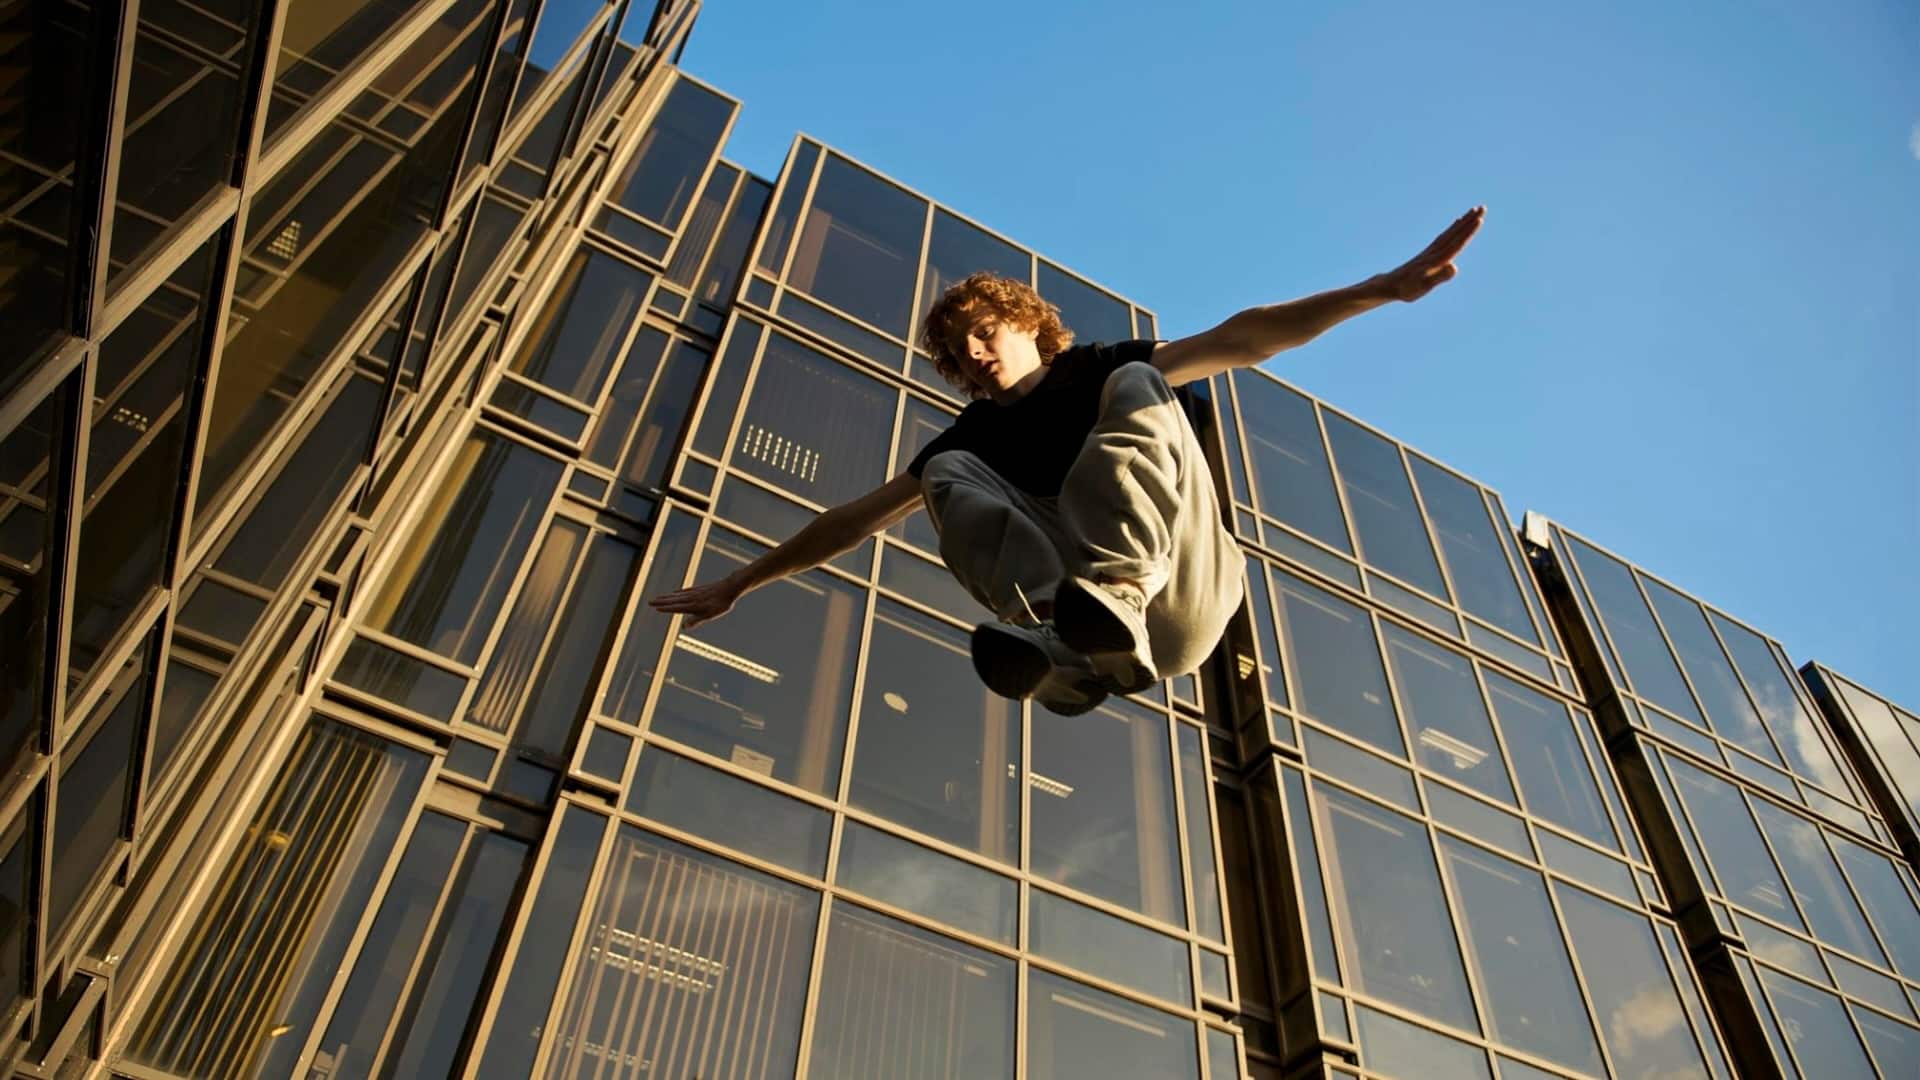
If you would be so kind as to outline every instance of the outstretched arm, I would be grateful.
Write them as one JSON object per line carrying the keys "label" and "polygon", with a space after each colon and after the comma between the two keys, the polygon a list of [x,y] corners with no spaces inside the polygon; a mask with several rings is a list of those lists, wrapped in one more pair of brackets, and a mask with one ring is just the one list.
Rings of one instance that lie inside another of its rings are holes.
{"label": "outstretched arm", "polygon": [[1284,350],[1303,345],[1340,322],[1394,300],[1414,301],[1455,276],[1454,260],[1484,222],[1485,208],[1481,205],[1461,216],[1420,253],[1396,268],[1349,287],[1336,289],[1288,302],[1247,309],[1211,329],[1184,339],[1158,344],[1151,360],[1175,386],[1233,368],[1255,365]]}
{"label": "outstretched arm", "polygon": [[796,534],[747,565],[722,578],[651,598],[648,603],[658,611],[687,614],[686,627],[690,628],[725,614],[739,598],[753,589],[821,564],[918,509],[922,501],[919,479],[904,472],[868,494],[823,512]]}

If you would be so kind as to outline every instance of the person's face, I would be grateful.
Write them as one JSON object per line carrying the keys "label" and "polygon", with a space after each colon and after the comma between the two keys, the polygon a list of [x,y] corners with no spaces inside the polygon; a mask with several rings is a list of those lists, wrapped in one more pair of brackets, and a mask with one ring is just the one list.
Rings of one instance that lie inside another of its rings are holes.
{"label": "person's face", "polygon": [[989,317],[975,324],[968,333],[960,348],[963,372],[984,394],[999,399],[1014,391],[1030,389],[1044,367],[1036,345],[1037,331],[1004,324]]}

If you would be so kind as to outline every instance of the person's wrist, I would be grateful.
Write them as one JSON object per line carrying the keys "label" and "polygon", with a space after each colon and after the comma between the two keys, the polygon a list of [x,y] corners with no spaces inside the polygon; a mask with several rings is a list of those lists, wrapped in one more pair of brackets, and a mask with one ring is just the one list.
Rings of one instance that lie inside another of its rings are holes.
{"label": "person's wrist", "polygon": [[1364,296],[1369,299],[1381,301],[1390,301],[1402,299],[1401,291],[1397,286],[1394,270],[1376,274],[1362,283],[1361,289]]}

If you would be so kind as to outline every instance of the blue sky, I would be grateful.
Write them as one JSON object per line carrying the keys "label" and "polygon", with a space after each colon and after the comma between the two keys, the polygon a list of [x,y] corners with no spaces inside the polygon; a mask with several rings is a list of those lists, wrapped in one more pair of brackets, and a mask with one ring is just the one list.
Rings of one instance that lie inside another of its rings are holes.
{"label": "blue sky", "polygon": [[1460,262],[1461,277],[1420,303],[1381,310],[1269,363],[1276,373],[1501,491],[1512,513],[1537,509],[1783,641],[1796,663],[1815,658],[1911,707],[1920,707],[1920,5],[1899,1],[1820,3],[1233,3],[785,3],[714,0],[699,17],[684,66],[744,102],[727,156],[771,179],[801,129],[1158,311],[1163,337],[1196,332],[1241,308],[1352,282],[1410,256],[1464,208],[1485,202],[1489,222]]}

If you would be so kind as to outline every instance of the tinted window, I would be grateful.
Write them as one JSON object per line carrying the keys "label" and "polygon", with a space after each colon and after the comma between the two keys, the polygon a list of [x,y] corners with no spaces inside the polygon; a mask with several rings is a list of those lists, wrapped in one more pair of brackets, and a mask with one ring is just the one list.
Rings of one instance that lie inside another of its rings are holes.
{"label": "tinted window", "polygon": [[1340,416],[1328,413],[1326,417],[1327,433],[1364,559],[1373,565],[1436,596],[1448,597],[1397,446]]}
{"label": "tinted window", "polygon": [[1311,399],[1255,373],[1233,376],[1233,384],[1239,397],[1257,508],[1340,551],[1350,551],[1345,522],[1333,484],[1328,459]]}
{"label": "tinted window", "polygon": [[798,246],[787,278],[792,285],[818,299],[881,330],[902,338],[907,334],[927,206],[925,201],[831,154],[822,169],[814,197],[800,226]]}

